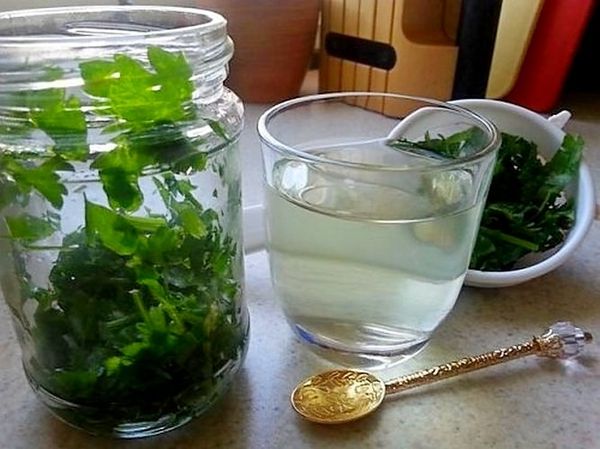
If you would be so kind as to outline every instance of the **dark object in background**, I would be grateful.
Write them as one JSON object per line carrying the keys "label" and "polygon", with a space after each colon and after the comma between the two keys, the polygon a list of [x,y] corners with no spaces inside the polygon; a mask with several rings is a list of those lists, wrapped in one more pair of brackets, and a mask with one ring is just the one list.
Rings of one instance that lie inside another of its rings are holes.
{"label": "dark object in background", "polygon": [[325,49],[329,55],[342,59],[386,70],[390,70],[395,66],[397,59],[396,53],[394,49],[391,45],[371,40],[329,31],[325,37]]}
{"label": "dark object in background", "polygon": [[460,16],[457,39],[459,50],[452,97],[456,99],[467,98],[484,98],[486,93],[487,85],[494,48],[499,18],[503,0],[463,0]]}
{"label": "dark object in background", "polygon": [[575,57],[564,89],[571,91],[600,92],[600,66],[594,62],[597,58],[600,45],[600,3],[595,3],[594,8]]}

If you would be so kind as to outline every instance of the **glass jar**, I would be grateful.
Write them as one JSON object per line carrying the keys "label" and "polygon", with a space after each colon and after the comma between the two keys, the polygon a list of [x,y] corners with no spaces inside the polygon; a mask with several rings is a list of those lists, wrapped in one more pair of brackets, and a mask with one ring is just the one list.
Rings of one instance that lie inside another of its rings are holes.
{"label": "glass jar", "polygon": [[108,7],[104,6],[20,11],[0,14],[0,291],[10,309],[22,351],[25,374],[36,393],[59,418],[88,432],[131,438],[157,434],[179,426],[206,410],[225,390],[242,363],[248,339],[249,318],[242,296],[243,281],[240,174],[237,146],[244,112],[238,97],[222,86],[233,49],[223,17],[208,11],[171,7]]}

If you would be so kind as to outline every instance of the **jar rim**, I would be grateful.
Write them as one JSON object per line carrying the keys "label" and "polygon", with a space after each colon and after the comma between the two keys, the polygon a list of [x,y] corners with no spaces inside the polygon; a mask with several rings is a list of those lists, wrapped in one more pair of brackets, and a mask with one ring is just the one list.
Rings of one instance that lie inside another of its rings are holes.
{"label": "jar rim", "polygon": [[225,26],[227,22],[224,17],[213,11],[189,7],[141,5],[116,5],[114,6],[80,6],[39,8],[8,11],[0,13],[0,22],[7,20],[13,20],[17,18],[28,18],[65,14],[84,13],[88,15],[93,13],[154,12],[161,12],[199,18],[198,23],[163,29],[149,29],[145,31],[114,32],[100,36],[96,35],[61,35],[57,36],[39,35],[30,35],[0,36],[0,46],[20,46],[53,45],[75,47],[97,46],[100,38],[104,45],[131,43],[147,40],[153,38],[165,38],[178,36],[187,33],[209,32]]}

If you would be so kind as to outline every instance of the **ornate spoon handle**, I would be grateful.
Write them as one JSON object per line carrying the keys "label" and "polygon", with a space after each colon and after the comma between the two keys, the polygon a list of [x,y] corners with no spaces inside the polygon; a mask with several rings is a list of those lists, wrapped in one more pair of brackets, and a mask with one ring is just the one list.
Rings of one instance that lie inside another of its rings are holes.
{"label": "ornate spoon handle", "polygon": [[554,325],[544,334],[526,342],[475,356],[466,357],[458,360],[415,372],[386,383],[385,388],[386,394],[394,394],[416,387],[429,384],[455,376],[524,357],[534,355],[556,358],[568,358],[578,354],[585,343],[590,341],[592,337],[590,333],[584,332],[568,323],[560,322]]}

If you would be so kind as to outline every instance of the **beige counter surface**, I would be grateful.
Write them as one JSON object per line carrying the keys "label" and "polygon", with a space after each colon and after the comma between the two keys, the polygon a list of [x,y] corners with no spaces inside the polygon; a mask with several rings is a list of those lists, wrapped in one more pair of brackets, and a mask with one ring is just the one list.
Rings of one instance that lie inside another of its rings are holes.
{"label": "beige counter surface", "polygon": [[[299,419],[290,408],[288,397],[297,380],[328,366],[314,357],[295,340],[275,302],[270,285],[266,255],[262,252],[247,256],[247,295],[252,317],[251,344],[244,367],[228,394],[209,414],[167,435],[134,442],[122,442],[88,436],[63,424],[51,416],[36,399],[27,385],[21,370],[18,347],[5,306],[0,310],[0,449],[70,448],[194,449],[223,448],[428,448],[598,448],[600,444],[600,343],[591,345],[579,360],[563,363],[552,360],[529,358],[406,393],[386,403],[378,414],[354,423],[331,427],[310,424]],[[518,287],[495,290],[464,289],[454,310],[425,351],[399,368],[396,372],[407,372],[466,354],[475,353],[526,339],[557,319],[569,319],[600,336],[600,226],[595,224],[582,250],[565,265],[550,275]]]}
{"label": "beige counter surface", "polygon": [[[405,373],[465,355],[478,353],[528,339],[556,320],[570,320],[596,335],[597,339],[577,361],[561,362],[553,360],[529,358],[409,392],[385,403],[379,413],[358,422],[331,427],[310,424],[297,417],[289,405],[289,394],[298,380],[329,366],[315,357],[297,342],[283,318],[271,289],[266,255],[262,251],[247,256],[246,294],[252,318],[251,343],[244,366],[231,390],[208,414],[180,429],[159,437],[130,442],[92,437],[66,426],[51,416],[37,400],[27,384],[21,368],[19,349],[5,305],[0,304],[0,449],[113,449],[312,448],[410,448],[595,449],[600,447],[600,223],[596,222],[581,248],[565,265],[548,275],[520,286],[494,290],[464,288],[450,317],[444,322],[426,350],[388,375]],[[574,112],[582,118],[569,124],[569,130],[581,133],[588,143],[587,158],[597,185],[600,181],[600,118],[594,107]]]}

